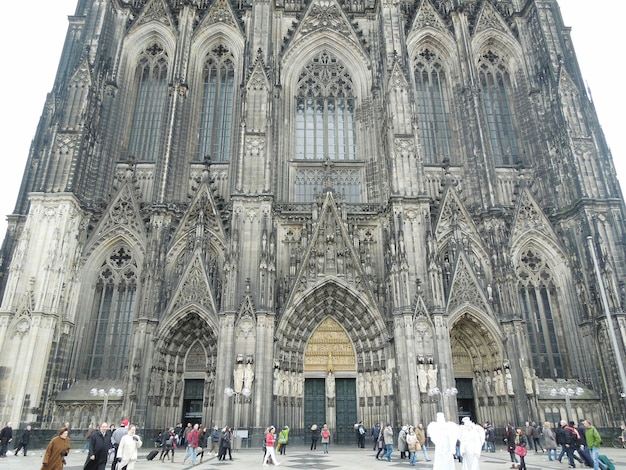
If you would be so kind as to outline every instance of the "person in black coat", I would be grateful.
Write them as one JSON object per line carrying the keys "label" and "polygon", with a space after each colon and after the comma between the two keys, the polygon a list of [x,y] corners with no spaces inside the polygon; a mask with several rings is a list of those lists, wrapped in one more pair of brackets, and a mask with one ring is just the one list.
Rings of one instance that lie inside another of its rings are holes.
{"label": "person in black coat", "polygon": [[8,445],[13,439],[13,434],[11,422],[8,422],[5,427],[0,430],[0,457],[5,458],[8,446]]}
{"label": "person in black coat", "polygon": [[23,449],[23,454],[26,458],[27,454],[27,448],[29,444],[30,440],[31,427],[29,424],[24,431],[20,439],[20,441],[17,447],[14,452],[14,455],[17,456],[20,450]]}
{"label": "person in black coat", "polygon": [[93,433],[90,439],[89,450],[87,460],[84,467],[85,470],[106,470],[106,466],[108,457],[108,453],[111,446],[111,434],[108,428],[108,424],[104,421],[101,425],[98,431]]}

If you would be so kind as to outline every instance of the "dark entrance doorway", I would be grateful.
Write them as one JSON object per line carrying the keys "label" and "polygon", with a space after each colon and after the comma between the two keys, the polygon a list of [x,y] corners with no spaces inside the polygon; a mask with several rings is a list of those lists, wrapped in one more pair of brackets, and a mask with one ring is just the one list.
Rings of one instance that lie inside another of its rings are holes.
{"label": "dark entrance doorway", "polygon": [[202,423],[204,385],[204,379],[187,379],[185,382],[183,398],[183,410],[182,421],[184,427],[186,423],[197,424]]}
{"label": "dark entrance doorway", "polygon": [[335,380],[336,390],[336,398],[335,402],[337,430],[336,428],[337,438],[337,443],[345,445],[356,445],[357,441],[356,432],[353,425],[358,422],[357,418],[356,379],[343,379],[339,378]]}
{"label": "dark entrance doorway", "polygon": [[457,397],[457,402],[459,422],[461,422],[463,417],[470,417],[472,421],[476,423],[477,419],[474,400],[473,385],[472,386],[473,379],[469,378],[457,378],[455,381],[458,392]]}
{"label": "dark entrance doorway", "polygon": [[304,423],[305,433],[313,424],[317,424],[320,430],[322,426],[326,421],[325,390],[325,378],[305,378],[304,403]]}

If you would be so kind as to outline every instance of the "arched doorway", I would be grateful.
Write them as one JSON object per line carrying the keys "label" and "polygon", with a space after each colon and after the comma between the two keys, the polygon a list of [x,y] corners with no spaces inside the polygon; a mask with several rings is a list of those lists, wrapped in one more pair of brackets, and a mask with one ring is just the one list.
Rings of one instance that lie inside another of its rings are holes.
{"label": "arched doorway", "polygon": [[356,360],[354,348],[345,330],[332,317],[328,317],[320,323],[311,336],[305,349],[304,370],[305,378],[304,401],[304,417],[305,427],[309,427],[313,424],[322,424],[326,423],[335,435],[335,442],[342,444],[351,443],[354,439],[353,425],[357,422]]}
{"label": "arched doorway", "polygon": [[156,336],[156,344],[150,384],[149,398],[152,409],[148,414],[157,428],[179,422],[204,423],[212,422],[215,396],[215,375],[217,368],[217,340],[214,323],[208,314],[195,308],[190,307],[171,316],[160,327]]}
{"label": "arched doorway", "polygon": [[453,317],[450,333],[451,346],[455,384],[458,391],[457,397],[457,403],[459,419],[465,416],[471,417],[474,422],[482,423],[487,422],[507,422],[509,413],[509,404],[506,381],[510,379],[509,361],[504,354],[503,343],[496,329],[487,318],[481,318],[482,313],[467,310]]}

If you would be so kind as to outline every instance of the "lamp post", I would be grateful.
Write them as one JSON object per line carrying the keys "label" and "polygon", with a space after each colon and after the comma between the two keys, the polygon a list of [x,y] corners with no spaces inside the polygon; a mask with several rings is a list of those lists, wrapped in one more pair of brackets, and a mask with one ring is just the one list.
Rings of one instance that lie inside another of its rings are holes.
{"label": "lamp post", "polygon": [[579,396],[584,393],[584,389],[580,387],[575,388],[577,389],[562,387],[558,389],[553,387],[550,391],[550,396],[555,397],[558,395],[565,397],[567,417],[568,423],[573,415],[572,414],[570,397],[575,396]]}
{"label": "lamp post", "polygon": [[442,391],[437,387],[429,389],[428,394],[431,398],[432,397],[438,396],[441,410],[443,411],[443,403],[442,398],[445,397],[456,396],[458,393],[458,389],[455,387],[446,388],[446,389]]}
{"label": "lamp post", "polygon": [[98,397],[102,397],[104,401],[103,402],[102,413],[100,423],[104,422],[106,418],[106,414],[107,410],[109,397],[119,397],[123,396],[123,390],[112,387],[107,391],[103,389],[92,388],[90,391],[90,395]]}
{"label": "lamp post", "polygon": [[229,398],[235,396],[235,404],[234,431],[234,435],[233,450],[236,450],[236,443],[238,435],[239,419],[240,415],[241,399],[241,395],[248,398],[251,394],[251,390],[245,387],[239,392],[229,387],[224,388],[224,392]]}

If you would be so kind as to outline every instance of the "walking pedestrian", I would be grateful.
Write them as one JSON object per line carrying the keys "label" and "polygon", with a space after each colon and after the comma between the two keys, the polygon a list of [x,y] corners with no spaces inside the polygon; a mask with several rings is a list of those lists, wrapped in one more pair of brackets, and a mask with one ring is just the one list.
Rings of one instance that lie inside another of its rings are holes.
{"label": "walking pedestrian", "polygon": [[11,422],[7,422],[6,426],[0,430],[0,457],[5,458],[6,456],[8,445],[13,439],[13,433],[12,426]]}
{"label": "walking pedestrian", "polygon": [[323,447],[323,451],[326,455],[328,453],[328,449],[330,440],[330,432],[328,428],[327,424],[324,424],[321,433],[321,440]]}
{"label": "walking pedestrian", "polygon": [[142,440],[136,433],[136,426],[133,425],[127,426],[127,432],[121,439],[117,451],[117,455],[118,467],[123,470],[133,470],[138,456],[138,450],[142,445]]}
{"label": "walking pedestrian", "polygon": [[44,454],[42,465],[42,470],[62,470],[65,463],[65,458],[68,454],[71,448],[70,440],[68,436],[69,432],[66,427],[62,427],[58,432],[57,436],[52,439],[48,445]]}
{"label": "walking pedestrian", "polygon": [[274,465],[278,466],[280,463],[276,460],[276,456],[274,446],[276,438],[275,431],[275,426],[271,426],[266,430],[265,437],[265,441],[266,451],[263,463],[263,466],[268,466],[268,460],[271,459]]}
{"label": "walking pedestrian", "polygon": [[590,452],[593,463],[594,470],[599,470],[600,466],[599,453],[600,452],[601,438],[596,428],[586,419],[583,423],[586,429],[585,435],[587,446]]}
{"label": "walking pedestrian", "polygon": [[28,425],[22,434],[18,445],[13,454],[17,457],[20,450],[23,449],[23,454],[26,458],[27,454],[27,448],[29,444],[30,440],[31,427],[32,426]]}
{"label": "walking pedestrian", "polygon": [[551,427],[551,424],[547,421],[543,424],[543,429],[542,433],[544,438],[544,446],[547,451],[548,458],[549,462],[557,459],[557,454],[556,450],[557,448],[556,437],[554,432]]}
{"label": "walking pedestrian", "polygon": [[390,424],[391,423],[387,423],[383,431],[384,440],[386,449],[384,457],[388,462],[391,461],[391,456],[393,452],[393,430]]}
{"label": "walking pedestrian", "polygon": [[430,460],[428,456],[426,442],[426,435],[423,424],[419,423],[415,432],[418,438],[418,441],[420,445],[424,458],[426,462],[429,462]]}
{"label": "walking pedestrian", "polygon": [[111,448],[111,434],[108,427],[108,423],[103,422],[100,426],[98,431],[93,433],[90,440],[89,450],[87,460],[84,467],[84,470],[105,470],[108,458],[109,449]]}
{"label": "walking pedestrian", "polygon": [[197,449],[199,440],[199,436],[198,431],[199,426],[196,422],[188,433],[186,438],[187,448],[186,452],[183,458],[183,465],[189,457],[191,457],[192,466],[193,464],[194,466],[197,458]]}

